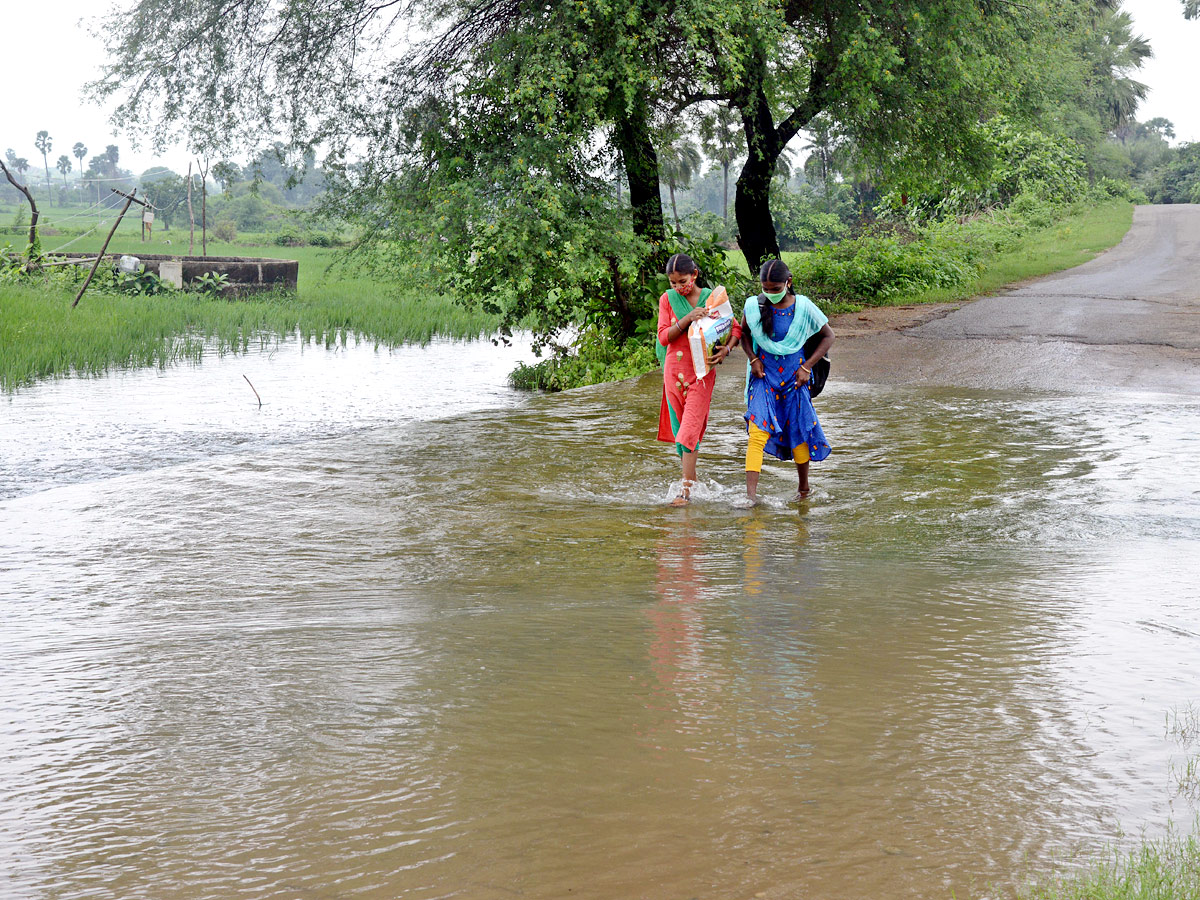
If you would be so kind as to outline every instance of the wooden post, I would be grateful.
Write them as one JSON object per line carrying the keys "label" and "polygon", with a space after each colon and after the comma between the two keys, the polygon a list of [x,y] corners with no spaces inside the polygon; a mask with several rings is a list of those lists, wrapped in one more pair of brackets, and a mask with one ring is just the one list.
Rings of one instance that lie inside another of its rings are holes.
{"label": "wooden post", "polygon": [[202,180],[201,188],[202,192],[202,257],[207,257],[207,222],[206,205],[208,162],[208,158],[205,157],[203,168],[197,159],[197,167]]}
{"label": "wooden post", "polygon": [[126,202],[108,235],[84,283],[72,304],[72,308],[76,307],[91,281],[100,263],[103,259],[108,246],[118,227],[123,217],[133,202],[143,203],[136,199],[136,188],[132,194],[126,194],[114,188],[113,192],[126,197]]}
{"label": "wooden post", "polygon": [[194,251],[194,214],[192,202],[192,189],[193,185],[192,178],[192,164],[189,160],[189,166],[187,178],[188,182],[188,187],[187,198],[190,224],[189,241],[189,256],[193,255]]}

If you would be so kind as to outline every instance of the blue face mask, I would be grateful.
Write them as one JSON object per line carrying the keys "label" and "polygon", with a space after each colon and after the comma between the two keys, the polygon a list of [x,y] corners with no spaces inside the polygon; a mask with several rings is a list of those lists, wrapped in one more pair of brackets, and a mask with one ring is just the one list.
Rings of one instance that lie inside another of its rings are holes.
{"label": "blue face mask", "polygon": [[784,298],[787,292],[786,289],[777,293],[770,293],[764,292],[764,296],[766,296],[771,303],[776,304],[780,302]]}

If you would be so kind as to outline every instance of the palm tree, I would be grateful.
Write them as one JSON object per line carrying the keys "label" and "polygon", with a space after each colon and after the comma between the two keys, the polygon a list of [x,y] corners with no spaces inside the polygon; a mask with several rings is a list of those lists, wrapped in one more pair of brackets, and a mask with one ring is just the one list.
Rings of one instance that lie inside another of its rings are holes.
{"label": "palm tree", "polygon": [[81,172],[83,171],[83,161],[88,152],[88,148],[81,142],[76,142],[72,149],[72,154],[78,159]]}
{"label": "palm tree", "polygon": [[745,138],[740,118],[729,106],[719,106],[714,113],[704,118],[699,126],[704,153],[719,162],[723,171],[723,217],[728,223],[728,186],[730,165],[744,152]]}
{"label": "palm tree", "polygon": [[66,186],[66,176],[73,168],[70,157],[69,158],[65,153],[58,158],[56,166],[62,175],[65,189]]}
{"label": "palm tree", "polygon": [[703,158],[694,143],[684,138],[679,138],[667,144],[659,155],[659,167],[661,176],[668,186],[673,217],[675,221],[676,230],[682,230],[676,206],[675,192],[677,187],[682,188],[689,187],[693,176],[699,171]]}
{"label": "palm tree", "polygon": [[52,139],[47,130],[42,130],[36,133],[35,145],[41,152],[43,156],[47,185],[47,191],[49,195],[52,189],[48,163],[48,154],[52,148]]}
{"label": "palm tree", "polygon": [[119,150],[117,145],[107,145],[105,152],[103,155],[106,161],[109,176],[115,178],[118,174],[117,170],[119,159]]}
{"label": "palm tree", "polygon": [[1130,77],[1131,73],[1140,68],[1153,54],[1150,44],[1143,36],[1134,34],[1132,17],[1127,13],[1114,8],[1104,10],[1099,13],[1088,51],[1092,62],[1097,103],[1107,129],[1111,131],[1132,123],[1139,103],[1147,96],[1148,86]]}
{"label": "palm tree", "polygon": [[806,171],[821,181],[828,211],[832,210],[830,183],[836,172],[836,156],[840,148],[841,138],[836,132],[832,122],[826,116],[817,116],[810,124],[807,130],[811,136],[811,141],[802,148],[811,152],[805,164]]}

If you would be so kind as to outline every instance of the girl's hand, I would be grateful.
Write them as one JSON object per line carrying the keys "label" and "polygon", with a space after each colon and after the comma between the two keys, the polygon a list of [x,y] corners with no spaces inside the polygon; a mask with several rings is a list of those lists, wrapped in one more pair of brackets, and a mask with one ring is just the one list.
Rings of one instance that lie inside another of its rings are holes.
{"label": "girl's hand", "polygon": [[751,374],[755,377],[760,379],[765,377],[765,365],[760,357],[755,356],[751,360]]}
{"label": "girl's hand", "polygon": [[802,364],[797,371],[796,378],[796,388],[798,390],[809,384],[809,382],[811,375],[811,370],[806,367],[806,364]]}
{"label": "girl's hand", "polygon": [[724,359],[729,353],[731,349],[730,345],[726,344],[718,347],[708,359],[707,362],[709,368],[722,363]]}

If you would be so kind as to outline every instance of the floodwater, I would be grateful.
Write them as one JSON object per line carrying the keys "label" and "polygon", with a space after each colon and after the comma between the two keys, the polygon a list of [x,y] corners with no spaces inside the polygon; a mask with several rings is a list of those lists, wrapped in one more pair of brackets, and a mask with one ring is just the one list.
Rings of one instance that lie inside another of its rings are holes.
{"label": "floodwater", "polygon": [[700,464],[705,498],[682,510],[664,504],[678,467],[668,448],[651,440],[658,406],[655,377],[552,396],[521,396],[501,386],[517,350],[438,344],[396,352],[292,347],[169,370],[42,384],[0,401],[0,896],[19,898],[744,898],[922,899],[993,895],[1118,842],[1193,822],[1195,787],[1178,774],[1191,756],[1200,695],[1200,400],[1170,395],[964,392],[832,383],[817,404],[835,455],[814,468],[814,499],[791,507],[795,468],[769,463],[758,509],[737,508],[742,481],[737,378],[724,375]]}

